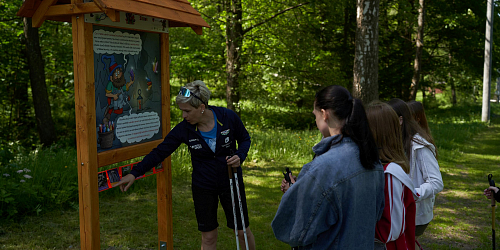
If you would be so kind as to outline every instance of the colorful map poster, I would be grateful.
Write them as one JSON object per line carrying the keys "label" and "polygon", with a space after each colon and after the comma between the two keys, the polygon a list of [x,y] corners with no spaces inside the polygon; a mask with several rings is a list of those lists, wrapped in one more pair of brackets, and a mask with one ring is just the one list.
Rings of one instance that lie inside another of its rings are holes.
{"label": "colorful map poster", "polygon": [[161,96],[160,51],[160,37],[159,33],[153,33],[108,27],[94,26],[93,31],[93,38],[95,90],[97,145],[98,152],[142,143],[162,139],[161,128]]}

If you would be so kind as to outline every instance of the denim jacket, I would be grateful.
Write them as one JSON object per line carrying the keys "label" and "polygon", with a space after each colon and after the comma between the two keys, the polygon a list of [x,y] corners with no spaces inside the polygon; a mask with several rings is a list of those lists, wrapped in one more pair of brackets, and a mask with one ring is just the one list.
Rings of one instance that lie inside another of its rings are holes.
{"label": "denim jacket", "polygon": [[293,247],[298,246],[302,249],[374,249],[375,224],[381,217],[384,207],[384,187],[385,183],[383,167],[378,162],[373,170],[364,169],[359,159],[359,150],[356,144],[348,137],[342,138],[342,134],[322,139],[313,149],[316,156],[313,161],[303,166],[296,183],[289,188],[282,198],[279,208],[271,225],[277,239],[282,241]]}

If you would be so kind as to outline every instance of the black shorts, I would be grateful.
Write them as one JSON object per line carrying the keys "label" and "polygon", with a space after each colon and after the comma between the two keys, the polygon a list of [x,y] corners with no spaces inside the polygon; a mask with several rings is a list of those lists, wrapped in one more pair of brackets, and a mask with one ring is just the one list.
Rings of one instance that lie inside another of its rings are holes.
{"label": "black shorts", "polygon": [[428,222],[427,224],[421,225],[416,225],[415,236],[417,237],[423,235],[424,232],[429,224]]}
{"label": "black shorts", "polygon": [[[233,208],[231,200],[231,191],[229,186],[224,190],[209,190],[192,185],[192,192],[198,226],[198,230],[202,232],[208,232],[216,229],[219,225],[217,219],[217,212],[219,200],[224,211],[226,218],[228,228],[234,229],[234,221]],[[245,223],[245,227],[249,226],[248,212],[247,210],[246,197],[243,183],[239,180],[240,186],[239,186]],[[234,200],[238,230],[242,230],[241,217],[238,200],[236,187],[233,184]]]}

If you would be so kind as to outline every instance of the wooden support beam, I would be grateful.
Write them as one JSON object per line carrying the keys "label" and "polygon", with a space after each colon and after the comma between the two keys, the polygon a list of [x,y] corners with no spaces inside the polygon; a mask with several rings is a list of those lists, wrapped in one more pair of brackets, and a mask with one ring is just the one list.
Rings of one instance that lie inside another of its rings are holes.
{"label": "wooden support beam", "polygon": [[[147,3],[148,5],[152,5],[157,7],[166,8],[195,15],[201,16],[201,14],[193,8],[192,8],[190,3],[188,2],[180,2],[169,0],[171,1],[161,0],[134,0],[138,2]],[[108,0],[103,0],[106,1]]]}
{"label": "wooden support beam", "polygon": [[109,9],[105,2],[101,0],[94,0],[94,2],[102,11],[103,12],[109,17],[111,21],[116,22],[120,22],[120,18],[119,11],[117,11],[113,9]]}
{"label": "wooden support beam", "polygon": [[[173,221],[172,198],[172,182],[171,157],[169,157],[163,161],[164,171],[157,174],[157,206],[159,250],[161,246],[159,242],[166,242],[167,245],[166,250],[173,250]],[[160,34],[160,41],[161,57],[160,61],[162,102],[162,133],[164,138],[170,131],[170,100],[169,57],[169,34],[164,34]]]}
{"label": "wooden support beam", "polygon": [[43,0],[37,10],[35,12],[32,18],[32,27],[38,28],[42,25],[46,18],[45,15],[49,8],[57,2],[57,0]]}
{"label": "wooden support beam", "polygon": [[72,16],[73,52],[75,105],[77,149],[78,182],[79,188],[79,207],[80,229],[80,242],[82,250],[96,250],[100,249],[99,206],[99,199],[97,177],[97,148],[95,106],[94,71],[93,32],[92,24],[85,22],[83,14]]}
{"label": "wooden support beam", "polygon": [[45,14],[46,17],[51,17],[69,15],[84,14],[91,13],[95,13],[102,12],[102,11],[94,2],[90,2],[88,3],[67,4],[61,5],[55,5],[50,7]]}
{"label": "wooden support beam", "polygon": [[159,139],[161,140],[157,140],[129,146],[112,150],[105,151],[98,154],[98,167],[106,166],[114,163],[123,161],[131,159],[141,155],[145,155],[151,152],[151,150],[159,145],[164,139]]}
{"label": "wooden support beam", "polygon": [[[133,13],[157,18],[166,19],[170,21],[174,21],[178,22],[185,23],[192,25],[206,27],[210,27],[203,19],[200,14],[194,14],[164,7],[158,5],[154,5],[140,1],[134,1],[112,0],[103,0],[106,4],[106,9],[113,9],[118,11],[129,12]],[[191,6],[187,5],[188,6],[192,8]]]}
{"label": "wooden support beam", "polygon": [[101,0],[95,0],[94,3],[98,6],[104,11],[104,9],[108,8],[107,7],[105,3]]}
{"label": "wooden support beam", "polygon": [[109,17],[111,21],[116,22],[120,22],[120,16],[119,11],[109,9],[104,11],[108,18]]}
{"label": "wooden support beam", "polygon": [[201,26],[190,25],[191,28],[196,34],[201,35],[203,34],[203,31]]}

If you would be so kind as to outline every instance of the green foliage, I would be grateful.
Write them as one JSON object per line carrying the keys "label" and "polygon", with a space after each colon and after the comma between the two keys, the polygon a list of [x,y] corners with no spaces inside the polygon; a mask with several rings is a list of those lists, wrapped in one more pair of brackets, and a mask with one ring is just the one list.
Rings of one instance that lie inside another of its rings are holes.
{"label": "green foliage", "polygon": [[[0,102],[0,140],[11,141],[17,141],[25,147],[35,147],[39,142],[35,120],[35,114],[32,99],[29,74],[25,49],[25,40],[23,28],[23,19],[15,15],[22,3],[22,0],[12,0],[0,2],[0,35],[2,39],[0,43],[0,90],[1,95]],[[74,132],[75,126],[74,105],[72,49],[71,24],[46,20],[39,30],[41,48],[45,65],[46,79],[51,109],[59,136],[66,145],[74,145]],[[72,136],[66,138],[68,134]]]}
{"label": "green foliage", "polygon": [[247,123],[258,127],[270,129],[287,129],[291,130],[314,129],[315,127],[315,122],[314,117],[312,114],[312,100],[307,107],[295,108],[292,103],[288,106],[282,106],[267,104],[258,101],[242,101],[242,119],[248,121]]}
{"label": "green foliage", "polygon": [[76,153],[74,149],[55,146],[45,149],[38,148],[33,151],[12,144],[2,146],[0,153],[0,218],[9,220],[21,218],[28,215],[38,214],[41,212],[64,208],[73,207],[77,204],[78,190],[77,174],[76,169]]}
{"label": "green foliage", "polygon": [[[331,1],[317,0],[305,2],[295,0],[277,1],[242,0],[244,38],[239,53],[242,70],[239,89],[241,96],[240,108],[243,116],[259,123],[262,127],[298,129],[310,128],[312,123],[310,118],[301,114],[312,105],[315,91],[324,86],[334,84],[351,88],[356,26],[356,0]],[[453,85],[458,102],[471,101],[480,97],[482,81],[486,0],[453,2],[440,1],[427,2],[424,48],[422,59],[422,87],[446,89],[449,94]],[[0,112],[0,139],[6,141],[17,141],[25,147],[36,147],[38,140],[24,45],[23,23],[21,18],[15,15],[21,5],[22,0],[12,0],[0,3],[0,48],[4,53],[0,54]],[[204,35],[198,36],[189,28],[170,28],[171,75],[172,83],[179,86],[196,79],[203,79],[213,92],[212,99],[226,99],[226,38],[227,2],[200,0],[192,0],[192,4],[212,28],[202,30]],[[379,31],[379,94],[381,99],[389,99],[393,97],[407,98],[413,70],[418,1],[382,0],[380,4]],[[75,125],[71,24],[62,22],[46,21],[39,30],[52,114],[61,145],[75,146]],[[497,65],[500,57],[495,56],[500,48],[494,45],[493,65]],[[495,20],[495,30],[500,27],[500,21]],[[494,33],[493,41],[499,41],[498,34]],[[275,110],[265,108],[271,104]]]}
{"label": "green foliage", "polygon": [[31,146],[31,142],[36,140],[36,128],[32,119],[32,110],[28,95],[29,76],[26,67],[26,61],[23,40],[23,23],[21,18],[14,16],[23,1],[17,0],[0,2],[0,37],[2,37],[0,44],[0,75],[0,92],[2,96],[0,100],[0,141],[15,141],[22,140],[25,146]]}

